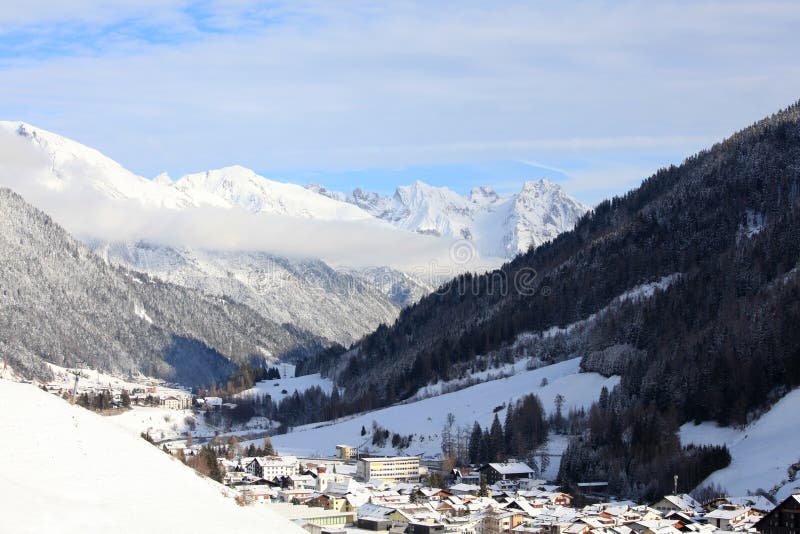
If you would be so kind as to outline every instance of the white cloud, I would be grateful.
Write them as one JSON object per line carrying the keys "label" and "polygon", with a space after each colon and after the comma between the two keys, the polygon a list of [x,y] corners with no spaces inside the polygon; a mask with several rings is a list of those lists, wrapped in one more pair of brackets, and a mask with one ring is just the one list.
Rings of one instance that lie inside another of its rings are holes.
{"label": "white cloud", "polygon": [[465,263],[450,255],[451,240],[401,231],[387,225],[363,222],[320,221],[267,214],[255,214],[236,209],[200,208],[178,210],[147,207],[135,201],[113,199],[82,182],[73,180],[66,185],[53,175],[46,157],[29,142],[7,130],[0,130],[0,187],[8,187],[20,194],[29,202],[43,210],[72,234],[85,240],[118,241],[142,240],[163,245],[219,250],[246,251],[265,251],[279,256],[320,258],[332,265],[353,267],[388,266],[430,278],[448,277],[467,270],[483,270],[497,266],[500,260],[475,256]]}
{"label": "white cloud", "polygon": [[[800,76],[796,63],[800,6],[793,2],[567,3],[389,2],[377,4],[312,2],[272,3],[268,13],[259,12],[256,2],[202,2],[204,24],[226,31],[202,33],[184,1],[138,7],[138,2],[124,2],[115,19],[106,3],[84,0],[70,14],[53,0],[36,0],[39,10],[5,12],[5,21],[32,22],[31,12],[45,13],[35,21],[84,20],[108,23],[148,10],[155,21],[173,21],[176,29],[193,33],[194,39],[164,45],[122,35],[105,43],[102,52],[74,57],[18,58],[0,72],[0,115],[26,120],[95,146],[140,174],[151,176],[166,169],[174,175],[237,163],[256,169],[295,168],[342,169],[513,159],[537,159],[567,168],[563,161],[590,153],[685,155],[685,147],[721,137],[796,99]],[[276,19],[255,29],[247,19]]]}

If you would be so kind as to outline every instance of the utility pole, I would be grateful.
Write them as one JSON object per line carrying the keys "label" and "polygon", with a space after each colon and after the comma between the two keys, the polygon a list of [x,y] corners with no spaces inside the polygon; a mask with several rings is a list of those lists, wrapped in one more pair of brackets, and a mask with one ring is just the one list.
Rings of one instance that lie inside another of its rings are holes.
{"label": "utility pole", "polygon": [[77,390],[79,379],[82,375],[81,368],[83,362],[78,362],[77,367],[69,372],[74,375],[74,385],[72,395],[72,403],[73,405],[76,401]]}
{"label": "utility pole", "polygon": [[678,493],[678,475],[674,475],[674,493],[672,494],[677,495]]}

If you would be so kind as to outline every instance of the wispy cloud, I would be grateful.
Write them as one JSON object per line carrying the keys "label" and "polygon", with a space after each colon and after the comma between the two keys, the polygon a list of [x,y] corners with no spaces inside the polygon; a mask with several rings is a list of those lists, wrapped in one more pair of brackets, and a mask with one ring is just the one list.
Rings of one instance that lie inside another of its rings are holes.
{"label": "wispy cloud", "polygon": [[175,174],[238,163],[257,169],[354,169],[512,160],[541,161],[574,174],[569,162],[581,158],[598,163],[595,176],[614,169],[602,162],[627,158],[656,166],[688,156],[686,151],[715,140],[797,99],[800,71],[796,65],[800,6],[795,2],[706,1],[665,3],[615,2],[362,2],[152,1],[36,0],[0,11],[0,75],[0,116],[28,121],[95,146],[140,174],[153,175],[165,169]]}
{"label": "wispy cloud", "polygon": [[44,211],[73,235],[87,241],[129,242],[142,240],[147,242],[181,248],[185,247],[223,251],[265,251],[282,257],[319,258],[336,267],[391,267],[416,274],[434,284],[465,270],[483,270],[495,267],[502,261],[495,258],[481,258],[471,246],[468,261],[462,261],[450,252],[455,240],[399,231],[389,225],[370,222],[322,221],[261,213],[255,214],[238,209],[202,208],[178,210],[145,206],[136,201],[111,198],[82,182],[63,183],[53,174],[47,157],[21,137],[4,130],[0,134],[0,187],[9,187],[35,206]]}

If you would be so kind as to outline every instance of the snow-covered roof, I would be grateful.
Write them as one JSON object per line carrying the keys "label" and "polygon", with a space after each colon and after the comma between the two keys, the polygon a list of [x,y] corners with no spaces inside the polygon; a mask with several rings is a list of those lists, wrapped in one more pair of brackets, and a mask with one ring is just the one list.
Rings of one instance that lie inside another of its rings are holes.
{"label": "snow-covered roof", "polygon": [[457,484],[453,485],[448,488],[452,491],[461,492],[468,492],[477,491],[481,488],[477,485],[462,483]]}
{"label": "snow-covered roof", "polygon": [[525,462],[505,462],[503,463],[488,463],[489,466],[500,474],[504,475],[523,474],[529,474],[534,472]]}
{"label": "snow-covered roof", "polygon": [[702,509],[702,505],[689,495],[687,494],[680,494],[676,495],[666,495],[662,498],[682,510],[698,510]]}
{"label": "snow-covered roof", "polygon": [[748,509],[746,508],[731,508],[721,507],[705,515],[705,517],[711,519],[720,519],[731,520],[743,514],[747,513]]}

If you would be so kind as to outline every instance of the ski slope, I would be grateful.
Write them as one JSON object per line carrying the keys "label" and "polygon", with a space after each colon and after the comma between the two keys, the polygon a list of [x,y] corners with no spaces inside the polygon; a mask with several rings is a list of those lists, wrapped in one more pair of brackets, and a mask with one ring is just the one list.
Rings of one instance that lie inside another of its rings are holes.
{"label": "ski slope", "polygon": [[766,413],[742,430],[719,426],[714,423],[705,422],[697,426],[689,422],[680,428],[681,443],[728,445],[732,458],[731,465],[712,474],[700,485],[717,484],[724,488],[731,495],[742,495],[761,489],[768,491],[775,490],[778,501],[799,490],[800,480],[793,482],[787,480],[787,467],[800,461],[800,389],[795,389],[784,397]]}
{"label": "ski slope", "polygon": [[254,387],[240,393],[239,396],[250,396],[255,395],[262,396],[267,394],[271,396],[273,401],[278,403],[286,397],[291,395],[296,391],[300,394],[307,390],[319,386],[326,394],[331,394],[333,387],[333,382],[326,378],[321,377],[319,373],[302,376],[257,382]]}
{"label": "ski slope", "polygon": [[273,532],[288,533],[305,531],[263,507],[239,507],[232,498],[224,496],[225,487],[196,474],[192,470],[153,446],[110,423],[103,417],[68,403],[31,385],[0,380],[0,423],[5,439],[0,440],[0,455],[4,460],[0,475],[0,532],[29,533],[57,532],[63,534],[112,531],[116,534],[151,532],[166,532],[173,534],[232,532],[249,533]]}
{"label": "ski slope", "polygon": [[[483,383],[454,392],[366,413],[335,423],[321,423],[302,426],[287,434],[274,437],[272,441],[279,452],[286,454],[330,456],[334,454],[336,445],[343,443],[355,446],[367,445],[372,453],[395,453],[389,442],[385,448],[375,448],[369,441],[373,421],[392,432],[405,436],[415,434],[411,446],[402,453],[421,454],[431,457],[440,454],[440,435],[448,413],[454,413],[456,425],[471,428],[476,419],[483,426],[491,424],[495,408],[529,393],[537,393],[548,413],[554,411],[554,399],[557,394],[565,396],[564,413],[574,407],[587,407],[598,398],[603,385],[611,389],[620,381],[618,377],[605,378],[597,373],[579,373],[580,357],[509,377]],[[502,409],[497,412],[502,421],[506,409]],[[361,436],[362,425],[367,431],[366,437]],[[542,387],[542,378],[547,378],[548,384]]]}

